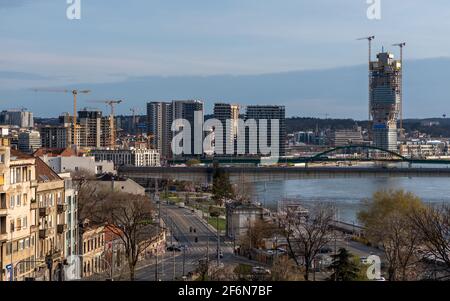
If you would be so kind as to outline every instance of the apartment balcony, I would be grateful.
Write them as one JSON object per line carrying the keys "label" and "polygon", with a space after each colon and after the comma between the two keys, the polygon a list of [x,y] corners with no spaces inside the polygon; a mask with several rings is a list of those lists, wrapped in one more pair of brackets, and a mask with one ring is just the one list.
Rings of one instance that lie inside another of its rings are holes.
{"label": "apartment balcony", "polygon": [[66,232],[68,227],[67,228],[67,224],[58,224],[57,227],[57,232],[58,234],[62,234]]}
{"label": "apartment balcony", "polygon": [[47,238],[53,234],[53,230],[51,229],[40,229],[39,232],[39,237],[40,239],[44,239]]}
{"label": "apartment balcony", "polygon": [[38,205],[37,201],[33,199],[32,199],[30,203],[30,209],[37,209],[39,208]]}
{"label": "apartment balcony", "polygon": [[39,216],[42,217],[48,216],[51,212],[51,209],[47,207],[43,208],[39,208]]}
{"label": "apartment balcony", "polygon": [[63,213],[67,211],[67,204],[58,204],[57,207],[58,214]]}
{"label": "apartment balcony", "polygon": [[8,234],[6,233],[0,233],[0,242],[8,241]]}

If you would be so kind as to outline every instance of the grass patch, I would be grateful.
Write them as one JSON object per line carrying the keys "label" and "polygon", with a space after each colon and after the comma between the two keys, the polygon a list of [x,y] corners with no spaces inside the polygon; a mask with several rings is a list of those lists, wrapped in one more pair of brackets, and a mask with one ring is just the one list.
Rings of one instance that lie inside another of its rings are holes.
{"label": "grass patch", "polygon": [[[226,227],[226,220],[224,219],[219,218],[218,223],[219,231],[225,231]],[[217,220],[218,219],[211,217],[208,218],[208,223],[214,227],[217,231]]]}

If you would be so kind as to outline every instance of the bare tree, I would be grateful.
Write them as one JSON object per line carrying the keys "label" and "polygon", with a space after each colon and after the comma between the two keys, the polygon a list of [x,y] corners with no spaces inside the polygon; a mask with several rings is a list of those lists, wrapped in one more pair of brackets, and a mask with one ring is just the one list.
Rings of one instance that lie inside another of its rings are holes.
{"label": "bare tree", "polygon": [[304,272],[304,276],[305,280],[309,280],[310,270],[316,256],[321,248],[328,244],[332,238],[329,227],[334,215],[331,207],[324,204],[316,204],[309,212],[307,216],[299,214],[298,210],[287,208],[284,216],[279,219],[284,229],[284,234],[287,240],[289,251],[297,266],[303,265],[297,258],[303,258]]}
{"label": "bare tree", "polygon": [[436,259],[440,260],[445,264],[447,272],[450,272],[450,206],[446,205],[445,206],[420,208],[413,211],[409,216],[410,219],[413,225],[420,235],[426,250],[425,251],[432,255]]}
{"label": "bare tree", "polygon": [[149,247],[152,244],[159,239],[158,229],[153,220],[153,214],[154,210],[148,197],[139,195],[117,192],[97,191],[89,197],[80,199],[82,203],[80,215],[89,219],[92,223],[105,224],[107,229],[113,233],[123,243],[125,255],[127,260],[130,273],[130,280],[135,280],[135,269],[140,257]]}

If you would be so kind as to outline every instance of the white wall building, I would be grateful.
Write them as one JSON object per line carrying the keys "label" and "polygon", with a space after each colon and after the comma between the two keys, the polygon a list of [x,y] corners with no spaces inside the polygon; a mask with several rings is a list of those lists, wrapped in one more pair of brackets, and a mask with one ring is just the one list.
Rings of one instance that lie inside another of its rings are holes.
{"label": "white wall building", "polygon": [[105,160],[113,162],[115,167],[122,166],[134,166],[138,167],[145,166],[160,166],[160,155],[158,151],[153,149],[120,149],[116,150],[102,149],[97,149],[90,152],[92,156],[94,156],[96,161],[103,161]]}
{"label": "white wall building", "polygon": [[104,160],[96,161],[94,157],[62,156],[56,157],[52,157],[45,155],[40,158],[48,165],[57,173],[63,173],[73,171],[79,171],[84,170],[88,172],[93,174],[110,173],[114,173],[114,166],[113,162]]}

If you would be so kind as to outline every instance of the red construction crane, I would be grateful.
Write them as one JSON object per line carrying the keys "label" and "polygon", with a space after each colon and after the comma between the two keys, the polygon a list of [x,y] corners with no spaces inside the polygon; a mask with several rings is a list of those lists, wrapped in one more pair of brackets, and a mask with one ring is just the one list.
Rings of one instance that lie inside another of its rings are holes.
{"label": "red construction crane", "polygon": [[68,93],[72,93],[73,97],[73,118],[72,122],[73,126],[73,139],[72,143],[76,148],[77,142],[77,126],[78,128],[77,121],[77,95],[80,94],[86,94],[91,92],[91,90],[80,90],[76,89],[72,90],[66,89],[47,89],[35,88],[37,89],[32,89],[36,92],[49,92]]}

